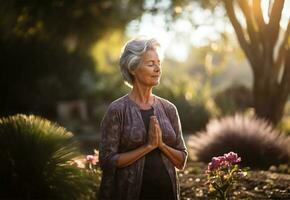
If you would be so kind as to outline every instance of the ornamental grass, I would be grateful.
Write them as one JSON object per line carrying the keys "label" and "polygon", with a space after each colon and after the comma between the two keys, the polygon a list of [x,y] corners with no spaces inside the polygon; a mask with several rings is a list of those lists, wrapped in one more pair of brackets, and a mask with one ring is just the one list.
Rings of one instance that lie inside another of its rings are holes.
{"label": "ornamental grass", "polygon": [[91,199],[95,199],[96,185],[95,177],[91,176],[87,171],[72,164],[72,160],[80,156],[78,146],[72,141],[72,134],[61,127],[45,119],[32,115],[28,116],[24,115],[16,115],[9,117],[0,119],[0,175],[1,179],[0,186],[0,199]]}
{"label": "ornamental grass", "polygon": [[248,117],[238,114],[237,115],[211,120],[207,125],[205,131],[199,132],[189,140],[189,148],[191,149],[194,156],[197,160],[202,161],[206,163],[210,162],[212,157],[224,154],[231,151],[235,152],[244,159],[241,164],[245,167],[249,167],[252,169],[267,169],[272,165],[277,165],[285,163],[289,163],[290,153],[289,149],[290,147],[289,138],[280,132],[265,121],[256,117]]}

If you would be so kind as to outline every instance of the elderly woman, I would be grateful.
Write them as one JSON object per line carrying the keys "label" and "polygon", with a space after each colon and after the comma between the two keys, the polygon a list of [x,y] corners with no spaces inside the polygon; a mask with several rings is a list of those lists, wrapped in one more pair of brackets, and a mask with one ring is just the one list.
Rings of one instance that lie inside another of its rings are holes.
{"label": "elderly woman", "polygon": [[161,77],[161,64],[158,53],[159,44],[155,39],[137,38],[128,42],[123,49],[120,59],[120,66],[122,75],[125,81],[133,87],[130,93],[116,100],[110,104],[104,117],[101,124],[101,139],[99,151],[100,155],[100,164],[103,172],[100,190],[100,200],[108,200],[179,200],[179,189],[178,178],[176,172],[176,168],[183,169],[187,159],[187,150],[183,139],[179,117],[176,107],[168,101],[162,98],[152,94],[152,88],[158,85]]}

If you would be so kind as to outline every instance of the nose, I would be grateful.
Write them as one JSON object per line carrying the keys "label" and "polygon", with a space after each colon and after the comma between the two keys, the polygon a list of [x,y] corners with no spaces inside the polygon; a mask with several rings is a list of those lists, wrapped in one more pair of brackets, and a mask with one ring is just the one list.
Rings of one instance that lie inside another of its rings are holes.
{"label": "nose", "polygon": [[161,68],[160,64],[155,64],[154,71],[158,72],[162,69]]}

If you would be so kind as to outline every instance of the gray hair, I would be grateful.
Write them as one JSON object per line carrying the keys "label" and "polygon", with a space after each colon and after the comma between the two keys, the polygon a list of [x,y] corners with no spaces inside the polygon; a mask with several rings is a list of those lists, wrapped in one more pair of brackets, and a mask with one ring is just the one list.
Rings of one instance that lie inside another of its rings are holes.
{"label": "gray hair", "polygon": [[142,38],[138,37],[140,38],[135,38],[127,42],[124,46],[122,50],[119,62],[119,64],[121,71],[123,77],[126,84],[132,87],[134,76],[129,72],[131,72],[137,69],[142,60],[142,55],[149,50],[154,50],[158,47],[160,47],[160,43],[155,39],[153,38],[147,39],[143,37]]}

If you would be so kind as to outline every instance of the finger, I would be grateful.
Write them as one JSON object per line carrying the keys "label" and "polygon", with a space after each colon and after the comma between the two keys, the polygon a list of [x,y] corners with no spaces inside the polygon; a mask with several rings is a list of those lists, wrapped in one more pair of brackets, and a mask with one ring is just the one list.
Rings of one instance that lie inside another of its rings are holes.
{"label": "finger", "polygon": [[157,133],[159,138],[161,138],[162,137],[160,129],[157,129]]}
{"label": "finger", "polygon": [[154,124],[157,125],[158,123],[158,121],[155,117],[154,119]]}
{"label": "finger", "polygon": [[156,137],[159,138],[160,137],[160,133],[158,132],[160,132],[157,124],[154,125],[155,133]]}
{"label": "finger", "polygon": [[157,133],[160,138],[162,138],[162,132],[160,127],[159,124],[156,124],[155,127]]}
{"label": "finger", "polygon": [[155,125],[155,121],[154,116],[151,116],[150,118],[149,127],[154,126]]}
{"label": "finger", "polygon": [[155,122],[154,118],[150,118],[149,127],[155,126]]}
{"label": "finger", "polygon": [[159,122],[157,118],[156,117],[155,121],[159,126]]}
{"label": "finger", "polygon": [[160,125],[157,120],[156,122],[155,120],[154,125],[157,130],[161,129],[160,128]]}

